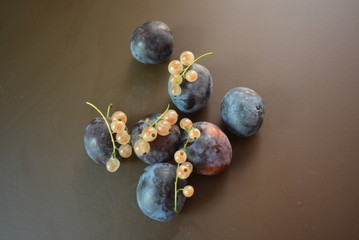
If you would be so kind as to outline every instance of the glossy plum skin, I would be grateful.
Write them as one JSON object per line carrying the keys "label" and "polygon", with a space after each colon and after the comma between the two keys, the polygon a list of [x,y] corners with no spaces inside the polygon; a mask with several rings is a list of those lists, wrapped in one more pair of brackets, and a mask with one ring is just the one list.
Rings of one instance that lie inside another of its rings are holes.
{"label": "glossy plum skin", "polygon": [[140,62],[147,64],[155,64],[160,63],[165,61],[169,58],[172,53],[173,49],[173,42],[172,33],[169,27],[165,23],[158,21],[151,21],[143,24],[136,29],[132,36],[130,46],[131,52],[134,58]]}
{"label": "glossy plum skin", "polygon": [[[168,163],[155,163],[146,167],[140,177],[137,187],[136,196],[138,205],[144,214],[153,219],[159,221],[167,221],[176,216],[177,214],[174,210],[174,184],[176,176],[176,166]],[[180,191],[178,194],[178,201],[177,208],[179,212],[182,208],[186,199]],[[187,180],[178,179],[178,189],[183,188],[187,184]]]}
{"label": "glossy plum skin", "polygon": [[185,113],[191,113],[196,112],[203,108],[207,103],[210,97],[212,91],[213,83],[212,77],[208,69],[201,65],[194,63],[188,70],[195,70],[198,75],[198,79],[194,82],[189,82],[184,79],[180,85],[182,92],[179,96],[173,96],[170,91],[172,84],[168,81],[168,92],[170,97],[172,101],[176,106],[179,110]]}
{"label": "glossy plum skin", "polygon": [[221,108],[221,116],[223,121],[225,125],[234,135],[242,137],[247,137],[251,136],[257,132],[260,128],[263,122],[265,113],[265,109],[262,98],[253,90],[248,88],[240,87],[235,88],[227,92],[222,101]]}
{"label": "glossy plum skin", "polygon": [[[186,148],[187,157],[188,161],[193,164],[194,170],[197,174],[208,175],[213,175],[217,174],[221,172],[228,167],[231,161],[232,157],[232,148],[229,140],[225,134],[220,128],[213,124],[208,122],[197,122],[193,125],[200,130],[201,134],[200,138],[195,140],[190,140]],[[182,135],[180,146],[183,147],[188,137],[187,133]]]}
{"label": "glossy plum skin", "polygon": [[[137,157],[143,161],[148,164],[163,162],[167,160],[174,155],[175,151],[178,149],[178,145],[180,140],[180,132],[179,128],[177,124],[171,126],[170,134],[166,136],[157,135],[157,137],[154,141],[150,142],[150,152],[144,155],[140,156],[136,154]],[[149,125],[145,120],[148,118],[152,124],[160,114],[151,114],[146,116],[138,122],[135,126],[132,131],[132,139],[140,134],[141,134],[142,130]],[[131,143],[133,147],[138,140],[136,137]]]}
{"label": "glossy plum skin", "polygon": [[[84,143],[86,151],[89,157],[96,163],[101,165],[106,166],[106,163],[111,156],[113,151],[113,147],[110,136],[109,131],[105,122],[103,118],[99,117],[91,121],[88,125],[85,130],[84,139]],[[112,121],[108,119],[109,123]]]}

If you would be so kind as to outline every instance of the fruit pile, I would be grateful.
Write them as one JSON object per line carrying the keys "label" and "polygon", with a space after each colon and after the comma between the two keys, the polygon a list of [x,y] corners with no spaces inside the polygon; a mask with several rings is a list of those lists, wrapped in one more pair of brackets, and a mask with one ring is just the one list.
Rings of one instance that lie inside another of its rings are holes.
{"label": "fruit pile", "polygon": [[[93,103],[86,102],[98,112],[101,117],[96,118],[89,123],[85,130],[84,141],[86,152],[95,163],[105,166],[110,173],[118,170],[123,159],[130,158],[133,152],[141,160],[149,165],[144,170],[139,179],[136,192],[138,205],[144,214],[155,220],[162,221],[167,221],[174,217],[181,211],[187,198],[194,194],[194,187],[187,184],[189,176],[193,173],[204,175],[214,175],[220,173],[229,166],[232,158],[232,148],[229,139],[219,127],[209,122],[198,122],[194,123],[188,118],[182,118],[177,125],[179,114],[173,109],[169,109],[170,105],[161,113],[150,114],[140,119],[130,132],[127,126],[127,115],[121,111],[116,111],[110,116],[112,104],[108,105],[106,117]],[[182,113],[192,113],[200,110],[206,105],[211,95],[213,84],[212,77],[208,69],[196,62],[202,58],[213,53],[207,53],[196,58],[191,51],[183,51],[180,56],[180,60],[174,60],[169,63],[168,68],[170,75],[168,83],[168,92],[172,102]],[[235,135],[242,137],[247,137],[256,133],[261,126],[264,118],[264,107],[262,98],[254,91],[248,88],[238,87],[232,89],[224,96],[221,106],[221,117],[226,127]],[[154,64],[166,61],[173,52],[173,42],[172,33],[167,25],[158,21],[152,21],[144,24],[136,29],[131,39],[131,52],[134,58],[140,62],[148,64]],[[174,160],[174,164],[166,161]]]}

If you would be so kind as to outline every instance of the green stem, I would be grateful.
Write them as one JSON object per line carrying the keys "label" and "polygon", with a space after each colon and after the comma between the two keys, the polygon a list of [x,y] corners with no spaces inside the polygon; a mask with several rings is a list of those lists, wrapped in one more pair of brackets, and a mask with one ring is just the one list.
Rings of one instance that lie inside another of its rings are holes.
{"label": "green stem", "polygon": [[187,70],[196,62],[202,58],[206,56],[214,54],[213,52],[209,52],[209,53],[204,54],[200,56],[196,59],[189,65],[185,68],[181,75],[183,77]]}
{"label": "green stem", "polygon": [[112,106],[112,102],[111,105],[110,103],[107,109],[107,113],[106,117],[109,118],[110,112],[111,109],[113,105]]}
{"label": "green stem", "polygon": [[110,134],[111,140],[113,145],[113,149],[112,156],[113,157],[115,158],[116,156],[115,152],[116,148],[114,139],[112,133],[110,126],[107,120],[103,114],[96,106],[89,102],[86,102],[86,104],[87,104],[94,108],[101,116],[104,120],[106,124]]}
{"label": "green stem", "polygon": [[[178,212],[177,205],[178,193],[179,191],[177,189],[178,179],[177,172],[176,175],[175,184],[174,182],[175,186],[175,193],[174,206],[174,210],[177,214]],[[181,165],[178,163],[177,166],[177,168]]]}

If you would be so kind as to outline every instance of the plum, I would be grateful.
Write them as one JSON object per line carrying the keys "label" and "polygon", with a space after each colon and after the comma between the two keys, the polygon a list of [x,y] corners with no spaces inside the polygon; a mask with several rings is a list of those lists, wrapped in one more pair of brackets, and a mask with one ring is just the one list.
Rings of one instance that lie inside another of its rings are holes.
{"label": "plum", "polygon": [[160,63],[165,61],[169,58],[172,53],[173,49],[173,42],[172,33],[169,27],[165,23],[158,21],[150,21],[143,24],[136,29],[133,34],[131,40],[130,46],[131,52],[134,58],[138,61],[147,64],[155,64]]}
{"label": "plum", "polygon": [[234,135],[242,137],[247,137],[251,136],[257,132],[261,126],[264,120],[265,110],[262,98],[253,90],[248,88],[242,87],[236,87],[227,92],[222,101],[221,106],[221,116],[223,121],[225,125]]}
{"label": "plum", "polygon": [[203,66],[199,64],[195,63],[187,70],[193,70],[197,72],[198,76],[197,80],[193,82],[189,82],[184,79],[180,86],[182,90],[181,94],[178,96],[173,96],[170,91],[172,85],[169,81],[168,86],[168,92],[170,97],[172,101],[176,106],[179,110],[185,113],[192,113],[198,111],[204,107],[207,103],[210,97],[212,91],[213,83],[212,77],[208,69]]}
{"label": "plum", "polygon": [[[177,214],[174,210],[174,199],[175,191],[174,184],[176,177],[176,166],[169,163],[156,163],[146,167],[140,177],[137,187],[136,196],[138,205],[144,214],[153,219],[159,221],[167,221],[176,216]],[[181,191],[178,195],[177,209],[180,211],[185,203],[186,198]],[[178,179],[178,188],[183,188],[187,184],[187,180]]]}
{"label": "plum", "polygon": [[[213,175],[217,174],[221,172],[228,167],[231,161],[232,155],[232,148],[229,140],[223,131],[217,126],[211,123],[207,122],[197,122],[193,124],[194,127],[199,129],[201,133],[201,137],[195,140],[190,140],[186,148],[187,160],[193,164],[194,170],[197,174],[208,175]],[[180,145],[183,149],[185,143],[188,138],[188,133],[186,132],[181,139]]]}
{"label": "plum", "polygon": [[[113,151],[113,147],[110,136],[109,131],[105,122],[103,118],[99,117],[91,121],[88,125],[85,130],[84,139],[84,143],[86,151],[89,157],[96,163],[101,165],[106,166],[106,162],[110,159]],[[107,120],[111,123],[110,119]]]}
{"label": "plum", "polygon": [[[175,151],[177,150],[180,138],[180,131],[178,126],[175,124],[171,126],[170,134],[166,136],[162,136],[158,135],[154,141],[150,142],[150,149],[149,153],[139,156],[141,155],[136,154],[137,157],[143,161],[148,164],[158,163],[159,162],[163,162],[167,160],[174,155]],[[132,135],[133,141],[131,141],[132,147],[134,147],[134,144],[140,139],[135,137],[141,134],[142,130],[150,124],[145,120],[148,118],[152,124],[161,114],[151,114],[146,116],[138,122],[135,126],[132,131]]]}

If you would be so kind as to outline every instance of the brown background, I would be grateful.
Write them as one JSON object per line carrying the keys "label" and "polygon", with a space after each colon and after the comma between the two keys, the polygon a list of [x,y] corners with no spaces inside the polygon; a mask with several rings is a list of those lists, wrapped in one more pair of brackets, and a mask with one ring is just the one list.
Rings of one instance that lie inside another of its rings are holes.
{"label": "brown background", "polygon": [[[358,188],[359,152],[359,114],[357,108],[359,97],[359,2],[354,0],[333,0],[175,1],[34,1],[0,1],[0,239],[351,239],[359,239],[359,192]],[[99,115],[84,102],[91,101],[103,110],[110,103],[128,114],[130,128],[147,113],[162,112],[170,101],[167,92],[167,63],[156,65],[146,65],[136,62],[130,55],[129,40],[135,28],[148,20],[160,20],[166,22],[173,30],[175,45],[172,59],[177,59],[182,51],[191,49],[197,56],[212,50],[216,54],[202,59],[200,63],[209,69],[214,79],[213,94],[206,108],[195,114],[187,115],[195,121],[206,120],[221,126],[220,105],[223,96],[229,89],[239,86],[251,87],[265,99],[266,113],[264,124],[257,135],[241,140],[228,133],[234,152],[231,166],[223,173],[213,177],[194,176],[189,180],[196,190],[195,196],[188,200],[181,215],[166,223],[156,222],[146,217],[137,207],[135,190],[138,178],[146,164],[134,158],[124,161],[119,171],[113,175],[91,161],[85,152],[83,144],[83,131],[89,121]]]}

